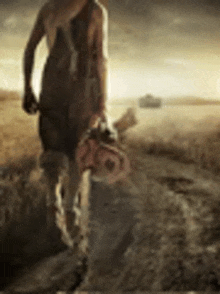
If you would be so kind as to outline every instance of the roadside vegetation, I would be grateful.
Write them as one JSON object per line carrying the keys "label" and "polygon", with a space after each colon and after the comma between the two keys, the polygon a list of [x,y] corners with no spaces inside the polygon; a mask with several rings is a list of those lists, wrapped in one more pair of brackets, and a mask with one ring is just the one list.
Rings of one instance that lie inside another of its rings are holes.
{"label": "roadside vegetation", "polygon": [[[210,117],[192,121],[190,117],[182,123],[177,118],[148,123],[147,119],[127,132],[123,143],[131,159],[132,169],[130,180],[133,186],[133,194],[132,205],[136,206],[138,213],[138,225],[135,230],[137,238],[123,271],[118,274],[95,277],[104,290],[131,291],[220,291],[220,224],[219,220],[220,206],[220,185],[219,181],[220,165],[220,119],[218,113]],[[37,118],[22,114],[20,97],[15,93],[0,92],[0,129],[0,147],[0,232],[3,242],[10,232],[13,223],[18,222],[26,215],[31,217],[33,211],[39,209],[44,201],[45,193],[45,184],[41,176],[41,172],[37,166],[37,157],[40,152],[40,144],[37,134]],[[28,260],[20,260],[11,264],[19,264],[19,269],[28,268]],[[3,290],[4,281],[0,279],[0,285]]]}

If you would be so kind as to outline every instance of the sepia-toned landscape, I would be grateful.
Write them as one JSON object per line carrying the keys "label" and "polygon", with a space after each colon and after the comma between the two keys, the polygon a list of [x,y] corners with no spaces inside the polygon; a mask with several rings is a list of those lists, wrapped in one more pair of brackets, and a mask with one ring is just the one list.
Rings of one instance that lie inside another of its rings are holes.
{"label": "sepia-toned landscape", "polygon": [[[54,225],[49,234],[46,225],[46,181],[37,163],[42,150],[38,134],[38,116],[27,115],[21,108],[24,84],[22,66],[24,50],[39,9],[44,4],[45,0],[1,0],[0,5],[0,154],[0,269],[3,274],[0,278],[0,291],[7,293],[67,293],[75,291],[79,293],[144,293],[152,291],[159,293],[165,291],[174,292],[202,292],[209,293],[220,290],[220,69],[220,5],[218,0],[126,0],[100,0],[109,10],[109,22],[108,47],[109,54],[108,113],[111,122],[118,121],[124,114],[125,122],[131,127],[119,135],[120,148],[126,153],[130,161],[131,169],[129,177],[110,185],[91,177],[89,254],[87,266],[83,269],[78,266],[77,255],[61,241],[60,230]],[[33,75],[33,89],[38,98],[41,90],[41,75],[48,51],[44,38],[37,50]],[[141,106],[140,99],[148,96],[148,101]],[[135,118],[133,122],[126,119],[128,113]]]}
{"label": "sepia-toned landscape", "polygon": [[[93,251],[93,255],[101,255],[98,266],[90,268],[90,282],[82,283],[78,290],[85,291],[199,291],[219,291],[219,252],[220,248],[219,231],[220,226],[219,222],[220,202],[219,193],[220,147],[220,108],[216,106],[166,106],[156,109],[135,109],[139,124],[128,130],[123,139],[123,145],[131,161],[132,171],[126,183],[107,188],[114,191],[114,197],[123,197],[125,208],[129,204],[132,208],[130,217],[135,214],[137,222],[134,228],[134,239],[123,265],[105,264],[106,260],[100,248],[105,248],[107,241],[103,238],[93,246],[99,249]],[[1,172],[0,176],[1,206],[0,212],[2,257],[5,274],[1,279],[1,290],[18,292],[53,293],[57,290],[70,291],[74,281],[72,269],[73,260],[68,257],[67,248],[57,237],[57,231],[51,236],[46,236],[44,199],[45,195],[45,185],[41,178],[40,171],[37,166],[37,157],[40,153],[40,144],[37,134],[36,117],[25,116],[20,108],[21,100],[17,93],[1,91],[1,115],[3,119],[1,125]],[[113,121],[122,115],[129,105],[119,106],[111,104],[110,111]],[[118,225],[123,219],[118,218],[113,225]],[[123,208],[117,214],[123,216]],[[103,218],[101,211],[97,211],[98,215]],[[93,193],[100,191],[93,187]],[[94,206],[94,212],[98,208]]]}

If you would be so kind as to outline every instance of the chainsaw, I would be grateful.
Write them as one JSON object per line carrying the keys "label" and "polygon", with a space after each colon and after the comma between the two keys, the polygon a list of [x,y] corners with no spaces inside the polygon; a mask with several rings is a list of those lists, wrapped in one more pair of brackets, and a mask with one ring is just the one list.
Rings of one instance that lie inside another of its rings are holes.
{"label": "chainsaw", "polygon": [[87,130],[79,144],[76,153],[76,161],[78,165],[81,174],[86,170],[90,169],[93,177],[105,181],[109,184],[112,184],[118,181],[126,178],[130,171],[130,162],[126,154],[122,151],[117,142],[117,136],[116,132],[110,131],[105,122],[101,122],[96,128],[91,128]]}

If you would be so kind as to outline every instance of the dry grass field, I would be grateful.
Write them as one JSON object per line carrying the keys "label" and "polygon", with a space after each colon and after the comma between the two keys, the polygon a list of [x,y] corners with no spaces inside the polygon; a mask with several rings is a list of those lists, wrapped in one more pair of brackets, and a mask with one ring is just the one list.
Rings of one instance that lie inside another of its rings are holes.
{"label": "dry grass field", "polygon": [[0,110],[1,114],[0,125],[0,140],[1,144],[0,153],[0,165],[8,164],[9,161],[13,162],[19,160],[24,157],[29,157],[34,156],[38,153],[40,146],[39,142],[36,135],[37,133],[37,122],[36,117],[29,116],[25,115],[21,108],[21,98],[16,92],[12,92],[0,91]]}
{"label": "dry grass field", "polygon": [[[220,291],[220,224],[219,220],[220,206],[220,106],[200,106],[182,107],[173,106],[160,109],[137,109],[139,124],[127,132],[124,147],[131,160],[132,170],[129,180],[130,201],[137,211],[138,224],[135,230],[136,238],[129,258],[121,271],[95,276],[95,273],[91,273],[93,284],[82,284],[79,290],[92,291],[113,291],[114,293],[122,291]],[[31,288],[33,293],[53,293],[54,289],[66,291],[71,289],[71,278],[70,271],[59,272],[65,267],[57,268],[58,273],[55,287],[52,280],[38,280],[38,289],[34,277],[45,265],[42,260],[65,249],[58,241],[45,240],[45,231],[39,229],[45,219],[39,220],[42,214],[41,207],[45,194],[44,182],[40,178],[36,165],[37,155],[40,151],[40,144],[37,134],[37,117],[25,115],[20,108],[21,102],[16,93],[0,92],[1,136],[0,190],[1,198],[0,203],[1,265],[8,264],[5,269],[6,277],[0,278],[0,289],[4,290],[11,285],[15,293],[24,288],[29,294]],[[126,107],[111,105],[110,113],[113,118],[118,118],[125,111]],[[36,221],[30,221],[34,216]]]}

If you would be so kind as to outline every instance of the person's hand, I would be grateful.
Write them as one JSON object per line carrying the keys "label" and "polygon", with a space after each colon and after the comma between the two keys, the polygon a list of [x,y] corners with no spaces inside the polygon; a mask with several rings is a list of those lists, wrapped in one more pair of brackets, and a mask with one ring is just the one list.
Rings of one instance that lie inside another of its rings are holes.
{"label": "person's hand", "polygon": [[107,121],[106,116],[104,112],[93,112],[95,113],[91,113],[89,127],[93,128],[97,128],[100,124],[101,122],[105,122]]}
{"label": "person's hand", "polygon": [[98,118],[99,118],[101,122],[103,122],[107,123],[107,115],[105,111],[99,111],[101,112],[97,112],[96,114]]}
{"label": "person's hand", "polygon": [[25,112],[29,114],[36,114],[36,113],[38,109],[38,104],[34,94],[32,91],[32,89],[30,89],[26,91],[25,92],[23,100],[22,107]]}
{"label": "person's hand", "polygon": [[102,139],[107,142],[116,142],[118,138],[118,134],[117,131],[108,120],[107,114],[103,111],[101,112],[96,114],[98,118],[98,123],[97,127],[99,128],[102,135]]}

